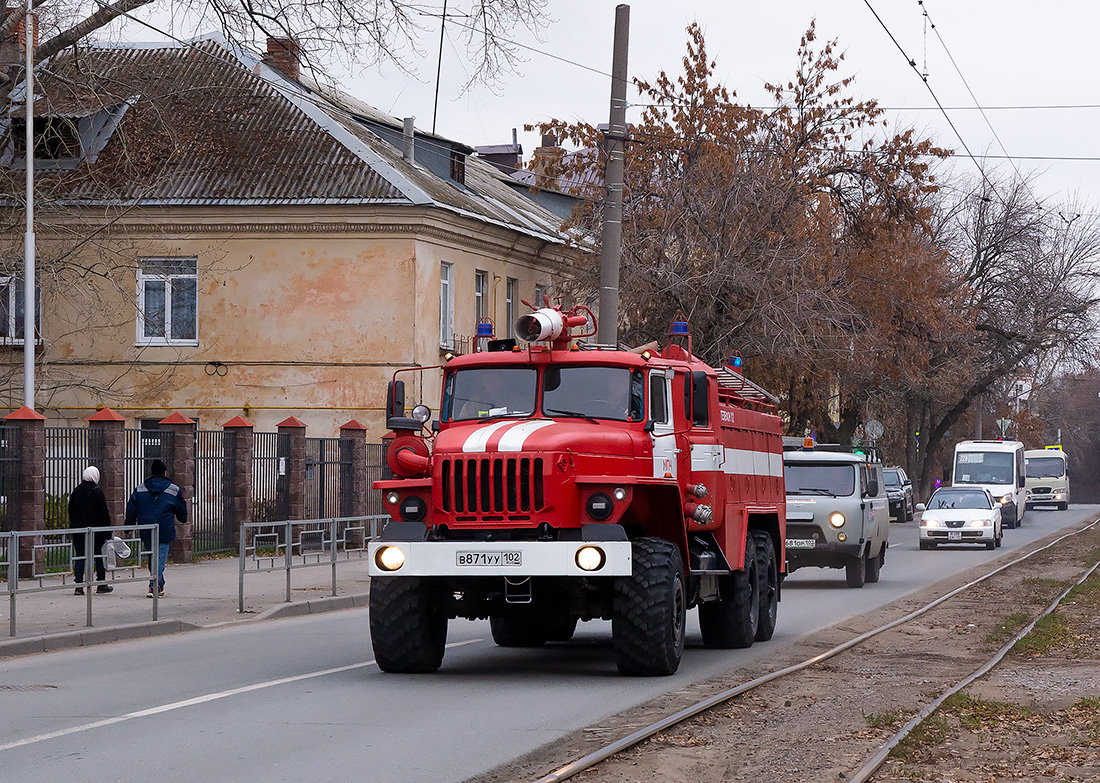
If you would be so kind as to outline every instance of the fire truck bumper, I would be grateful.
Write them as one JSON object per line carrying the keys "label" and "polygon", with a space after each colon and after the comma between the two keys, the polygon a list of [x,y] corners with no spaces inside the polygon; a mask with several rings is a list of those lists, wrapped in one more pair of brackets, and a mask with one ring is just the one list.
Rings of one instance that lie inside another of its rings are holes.
{"label": "fire truck bumper", "polygon": [[369,575],[374,576],[502,576],[509,577],[552,576],[609,577],[630,575],[632,566],[631,543],[627,541],[456,542],[450,541],[380,541],[369,543]]}

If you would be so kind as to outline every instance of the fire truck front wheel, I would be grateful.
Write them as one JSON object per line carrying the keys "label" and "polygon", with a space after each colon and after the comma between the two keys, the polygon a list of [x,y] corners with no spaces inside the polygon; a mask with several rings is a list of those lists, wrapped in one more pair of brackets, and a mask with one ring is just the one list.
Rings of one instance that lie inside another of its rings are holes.
{"label": "fire truck front wheel", "polygon": [[685,642],[687,596],[680,552],[676,545],[659,538],[640,538],[632,542],[632,575],[616,578],[612,609],[613,646],[619,671],[624,675],[645,676],[661,676],[675,673],[681,660]]}
{"label": "fire truck front wheel", "polygon": [[377,664],[382,671],[400,673],[434,673],[441,665],[445,649],[448,621],[434,582],[430,577],[375,577],[370,580],[369,613],[372,645]]}
{"label": "fire truck front wheel", "polygon": [[746,540],[744,569],[720,578],[719,585],[719,600],[702,603],[699,607],[700,628],[705,646],[718,649],[747,648],[753,644],[759,630],[761,590],[756,540],[751,534]]}

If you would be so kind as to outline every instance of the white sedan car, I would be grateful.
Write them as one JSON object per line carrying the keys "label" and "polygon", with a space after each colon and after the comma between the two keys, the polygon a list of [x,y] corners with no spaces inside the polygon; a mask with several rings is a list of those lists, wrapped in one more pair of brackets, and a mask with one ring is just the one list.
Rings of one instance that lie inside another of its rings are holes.
{"label": "white sedan car", "polygon": [[974,487],[943,487],[935,491],[926,507],[922,503],[917,507],[922,513],[919,529],[919,547],[923,550],[936,548],[940,544],[984,544],[988,550],[1001,546],[1002,533],[1001,506],[986,489]]}

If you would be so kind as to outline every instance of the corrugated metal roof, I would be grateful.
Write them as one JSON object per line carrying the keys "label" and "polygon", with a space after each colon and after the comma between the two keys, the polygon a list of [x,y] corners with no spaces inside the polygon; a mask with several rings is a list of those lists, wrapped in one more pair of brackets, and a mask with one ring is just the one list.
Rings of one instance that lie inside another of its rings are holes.
{"label": "corrugated metal roof", "polygon": [[[213,38],[186,45],[138,45],[104,46],[67,52],[53,59],[36,84],[35,114],[85,118],[128,102],[129,108],[93,164],[85,160],[72,171],[44,171],[38,178],[41,187],[53,189],[52,198],[67,204],[203,205],[400,203],[433,206],[556,242],[563,241],[558,217],[505,184],[496,168],[472,156],[466,158],[465,188],[403,158],[400,151],[368,128],[368,121],[393,126],[396,120],[352,97],[284,78],[250,53],[233,49]],[[472,147],[417,130],[417,143],[437,144],[464,153]]]}

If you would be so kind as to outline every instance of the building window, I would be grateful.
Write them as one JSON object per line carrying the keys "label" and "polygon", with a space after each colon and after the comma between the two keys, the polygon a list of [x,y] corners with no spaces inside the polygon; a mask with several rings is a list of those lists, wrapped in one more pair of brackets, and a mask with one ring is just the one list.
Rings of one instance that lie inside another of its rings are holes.
{"label": "building window", "polygon": [[507,278],[506,285],[506,333],[509,338],[516,336],[514,331],[516,316],[516,306],[518,303],[518,281],[513,278]]}
{"label": "building window", "polygon": [[544,303],[546,298],[549,294],[549,286],[544,284],[539,284],[535,283],[535,299],[534,303],[536,308],[542,308],[546,306]]}
{"label": "building window", "polygon": [[456,183],[460,185],[465,185],[465,154],[453,148],[450,152],[450,178]]}
{"label": "building window", "polygon": [[[36,160],[55,160],[80,159],[82,150],[77,124],[72,118],[64,117],[36,116],[34,120],[34,156]],[[11,124],[12,139],[14,146],[14,154],[19,157],[24,157],[26,153],[26,118],[13,118]]]}
{"label": "building window", "polygon": [[453,275],[454,271],[453,264],[445,262],[440,263],[440,347],[452,348],[454,340],[454,290]]}
{"label": "building window", "polygon": [[197,345],[197,258],[141,258],[138,276],[138,343],[148,345]]}
{"label": "building window", "polygon": [[474,288],[475,308],[475,322],[479,322],[488,315],[486,303],[488,294],[488,272],[476,269],[475,274]]}
{"label": "building window", "polygon": [[[0,344],[11,345],[20,345],[24,344],[25,308],[25,295],[23,279],[13,276],[0,276]],[[41,342],[41,295],[40,288],[35,286],[35,342]]]}

